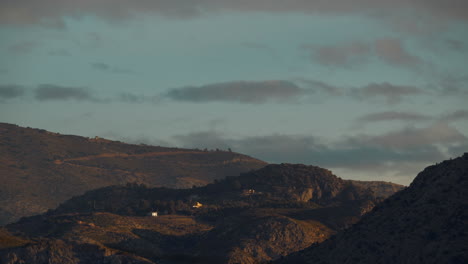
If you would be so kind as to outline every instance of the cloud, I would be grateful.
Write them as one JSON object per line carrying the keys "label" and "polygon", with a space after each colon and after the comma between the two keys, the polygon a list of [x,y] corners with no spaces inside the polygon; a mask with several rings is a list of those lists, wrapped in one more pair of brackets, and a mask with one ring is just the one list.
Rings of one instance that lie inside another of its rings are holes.
{"label": "cloud", "polygon": [[368,114],[360,117],[355,120],[361,125],[367,123],[371,123],[389,121],[417,122],[420,121],[431,121],[431,120],[439,122],[442,124],[453,122],[461,120],[468,120],[468,110],[459,110],[449,113],[443,114],[437,117],[411,112],[402,112],[392,111],[373,113]]}
{"label": "cloud", "polygon": [[351,89],[351,95],[361,99],[382,98],[389,104],[393,104],[401,102],[404,97],[418,95],[426,94],[426,92],[420,88],[414,86],[402,85],[396,85],[386,82],[381,83],[371,83],[366,86],[362,87],[356,88]]}
{"label": "cloud", "polygon": [[467,140],[466,136],[461,133],[455,128],[450,126],[445,122],[437,122],[427,127],[421,128],[408,127],[400,131],[391,132],[370,138],[369,137],[368,141],[379,146],[391,148],[406,149],[440,143],[441,144],[463,142]]}
{"label": "cloud", "polygon": [[351,2],[347,0],[331,0],[327,1],[315,0],[306,1],[302,0],[293,1],[271,0],[232,1],[222,0],[196,0],[188,2],[168,0],[140,1],[113,0],[76,1],[44,0],[39,2],[34,0],[18,0],[14,1],[2,1],[0,5],[0,23],[7,24],[32,24],[43,23],[54,26],[63,25],[62,18],[67,17],[79,18],[86,15],[95,16],[112,21],[127,19],[143,14],[160,15],[176,18],[188,18],[218,12],[246,12],[295,13],[324,14],[372,14],[402,13],[407,10],[414,18],[427,17],[446,18],[453,19],[468,20],[468,16],[465,12],[468,8],[468,2],[461,0],[448,0],[444,1],[434,0],[423,1],[419,0],[396,0],[391,2],[384,0],[357,0]]}
{"label": "cloud", "polygon": [[312,50],[312,54],[311,59],[315,62],[317,62],[324,65],[346,67],[355,65],[361,63],[364,57],[370,55],[372,51],[371,49],[371,45],[367,43],[358,42],[349,43],[335,46],[332,45],[315,47],[308,46],[304,47]]}
{"label": "cloud", "polygon": [[464,52],[468,51],[468,47],[467,44],[459,40],[451,39],[449,39],[445,41],[445,43],[449,49],[455,51],[460,52]]}
{"label": "cloud", "polygon": [[457,144],[455,144],[451,145],[448,149],[448,154],[452,156],[449,157],[455,157],[463,155],[464,153],[468,153],[468,141]]}
{"label": "cloud", "polygon": [[448,122],[453,121],[464,120],[468,120],[468,110],[457,110],[457,111],[447,114],[443,115],[441,118],[441,120],[444,120]]}
{"label": "cloud", "polygon": [[40,101],[55,100],[67,100],[88,101],[96,101],[96,100],[87,89],[79,87],[67,87],[50,84],[43,84],[38,86],[35,90],[35,98]]}
{"label": "cloud", "polygon": [[25,90],[23,86],[10,84],[5,84],[7,85],[0,85],[0,99],[11,99],[23,96]]}
{"label": "cloud", "polygon": [[461,76],[447,75],[439,78],[438,83],[439,91],[440,95],[445,96],[454,96],[460,98],[464,98],[462,99],[468,98],[468,75]]}
{"label": "cloud", "polygon": [[146,101],[144,96],[140,95],[136,95],[131,93],[123,93],[119,95],[119,101],[121,101],[127,103],[141,103]]}
{"label": "cloud", "polygon": [[283,103],[302,102],[314,98],[316,99],[323,95],[338,97],[343,96],[361,100],[382,100],[386,103],[391,104],[395,104],[401,102],[405,97],[428,94],[422,89],[414,86],[402,85],[397,85],[386,82],[382,83],[371,83],[365,86],[359,87],[340,87],[317,80],[298,78],[293,81],[279,80],[257,81],[238,81],[210,84],[199,86],[190,86],[172,89],[165,93],[160,95],[160,98],[178,101],[195,102],[199,103],[204,102],[231,102],[257,104],[273,102],[276,103]]}
{"label": "cloud", "polygon": [[402,66],[416,69],[420,66],[425,63],[421,58],[410,54],[408,50],[404,46],[401,40],[396,38],[380,38],[382,39],[377,39],[373,42],[353,42],[336,45],[321,45],[323,46],[307,45],[303,46],[303,48],[309,50],[311,53],[311,59],[314,63],[318,63],[326,66],[335,67],[353,67],[369,62],[372,57],[375,56],[387,64],[395,66]]}
{"label": "cloud", "polygon": [[316,80],[306,79],[298,79],[297,81],[304,85],[304,87],[318,93],[323,93],[334,96],[339,96],[344,94],[344,89],[324,82]]}
{"label": "cloud", "polygon": [[389,112],[385,112],[373,113],[365,115],[357,119],[358,122],[363,123],[375,122],[388,121],[406,121],[410,122],[419,121],[425,121],[430,120],[433,118],[429,116],[416,113],[408,112],[403,112],[387,111]]}
{"label": "cloud", "polygon": [[461,146],[467,146],[468,139],[455,128],[443,123],[437,122],[428,126],[419,128],[410,127],[379,135],[355,135],[325,144],[328,140],[314,136],[300,135],[273,134],[269,135],[238,138],[231,138],[217,131],[204,131],[175,136],[174,138],[178,146],[194,148],[225,149],[231,148],[235,151],[250,155],[272,163],[281,163],[285,162],[317,165],[329,168],[336,168],[349,169],[354,171],[375,173],[375,178],[382,174],[383,170],[414,177],[423,167],[449,157],[445,153],[445,149],[450,148],[450,152],[461,151]]}
{"label": "cloud", "polygon": [[170,99],[178,101],[199,102],[214,102],[216,101],[225,102],[250,103],[251,104],[271,102],[285,102],[298,101],[302,97],[311,93],[312,91],[298,87],[297,85],[289,81],[277,80],[273,80],[271,81],[237,81],[211,84],[200,86],[191,86],[172,89],[163,96]]}
{"label": "cloud", "polygon": [[134,72],[128,69],[118,68],[119,67],[114,67],[108,64],[100,62],[93,62],[95,63],[91,63],[92,68],[96,69],[97,70],[110,73],[123,74],[130,74],[134,73]]}
{"label": "cloud", "polygon": [[223,134],[219,132],[215,131],[201,131],[199,132],[193,132],[188,134],[182,135],[178,135],[172,136],[176,141],[183,146],[192,148],[200,148],[217,149],[215,148],[225,149],[229,148],[229,145],[233,143],[232,140],[225,138]]}
{"label": "cloud", "polygon": [[375,51],[378,57],[384,61],[389,64],[400,66],[405,66],[414,67],[421,64],[422,60],[418,57],[410,54],[404,47],[400,40],[395,38],[383,38],[375,41]]}
{"label": "cloud", "polygon": [[37,42],[31,41],[26,41],[22,42],[19,42],[8,47],[8,50],[11,52],[20,54],[21,53],[28,53],[30,52],[39,45]]}
{"label": "cloud", "polygon": [[96,63],[91,63],[91,66],[95,69],[105,71],[109,70],[111,67],[107,64],[99,62],[94,62]]}

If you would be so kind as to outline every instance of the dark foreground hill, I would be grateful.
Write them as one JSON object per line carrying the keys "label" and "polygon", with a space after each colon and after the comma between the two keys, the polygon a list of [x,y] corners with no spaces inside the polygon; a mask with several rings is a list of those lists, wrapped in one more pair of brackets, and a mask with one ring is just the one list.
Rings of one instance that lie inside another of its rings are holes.
{"label": "dark foreground hill", "polygon": [[[136,184],[101,188],[71,199],[64,203],[57,209],[43,215],[25,218],[16,223],[8,225],[4,235],[9,242],[0,252],[0,260],[8,264],[26,262],[36,264],[44,262],[32,260],[31,254],[38,252],[45,256],[51,255],[50,263],[85,263],[89,257],[81,248],[92,248],[91,253],[98,263],[109,263],[111,257],[119,258],[117,263],[174,263],[258,263],[275,259],[303,249],[317,242],[321,242],[335,233],[357,222],[364,213],[370,210],[381,200],[372,191],[337,177],[327,170],[312,166],[282,164],[267,166],[259,170],[236,177],[229,177],[203,187],[186,189],[150,188]],[[153,211],[160,213],[158,217],[146,216]],[[72,261],[66,257],[76,256]]]}
{"label": "dark foreground hill", "polygon": [[41,213],[76,195],[82,194],[86,191],[100,187],[133,182],[150,186],[163,186],[177,188],[184,188],[203,185],[225,177],[235,175],[265,166],[265,162],[243,155],[226,151],[204,151],[189,149],[168,148],[142,145],[134,145],[98,138],[90,138],[53,133],[39,129],[25,128],[0,122],[0,225],[10,222],[21,217]]}
{"label": "dark foreground hill", "polygon": [[275,263],[389,263],[468,263],[468,152],[461,157],[447,161],[427,168],[419,174],[408,188],[396,194],[374,208],[372,212],[363,217],[356,225],[324,242],[310,247],[301,252],[285,258]]}

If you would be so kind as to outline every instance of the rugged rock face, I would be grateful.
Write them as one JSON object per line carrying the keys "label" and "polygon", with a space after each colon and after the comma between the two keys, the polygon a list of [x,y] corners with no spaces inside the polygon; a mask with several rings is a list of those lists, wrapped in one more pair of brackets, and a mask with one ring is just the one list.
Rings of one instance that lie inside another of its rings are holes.
{"label": "rugged rock face", "polygon": [[75,195],[79,195],[89,190],[112,185],[125,184],[129,181],[150,186],[162,186],[180,188],[188,188],[194,185],[200,186],[228,176],[234,176],[240,173],[263,167],[266,163],[247,156],[227,151],[206,151],[127,144],[100,138],[89,138],[52,133],[44,130],[21,127],[0,122],[0,225],[10,222],[24,216],[42,213]]}
{"label": "rugged rock face", "polygon": [[315,166],[311,166],[299,164],[272,164],[253,172],[243,174],[237,178],[233,178],[227,179],[238,183],[244,188],[253,189],[260,193],[267,194],[270,198],[275,199],[292,200],[302,202],[308,202],[329,203],[333,201],[346,200],[345,201],[367,199],[375,196],[371,189],[355,185],[353,181],[346,181],[336,176],[329,170]]}
{"label": "rugged rock face", "polygon": [[316,221],[303,221],[279,215],[269,215],[265,216],[261,215],[254,216],[250,215],[241,215],[230,219],[226,219],[224,223],[218,226],[206,234],[195,250],[195,255],[202,257],[207,256],[215,257],[219,258],[218,263],[257,263],[268,260],[276,259],[291,252],[294,252],[305,248],[309,245],[316,242],[321,242],[335,232],[321,223]]}
{"label": "rugged rock face", "polygon": [[377,206],[359,222],[351,228],[340,233],[328,240],[277,262],[278,263],[455,263],[468,263],[468,152],[461,157],[446,161],[427,168],[419,174],[408,188],[392,196],[383,203]]}

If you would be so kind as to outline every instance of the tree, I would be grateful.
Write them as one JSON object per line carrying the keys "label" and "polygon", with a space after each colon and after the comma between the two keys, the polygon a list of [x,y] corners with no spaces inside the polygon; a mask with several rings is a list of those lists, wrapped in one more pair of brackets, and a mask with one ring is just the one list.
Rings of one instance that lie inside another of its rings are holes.
{"label": "tree", "polygon": [[151,203],[147,200],[140,200],[139,205],[139,210],[144,211],[148,211],[150,209],[151,205]]}
{"label": "tree", "polygon": [[168,210],[169,214],[173,214],[176,213],[176,208],[175,203],[172,199],[170,202],[169,200],[168,206]]}
{"label": "tree", "polygon": [[231,187],[235,190],[239,190],[243,187],[242,186],[239,180],[234,180],[233,182],[232,180]]}

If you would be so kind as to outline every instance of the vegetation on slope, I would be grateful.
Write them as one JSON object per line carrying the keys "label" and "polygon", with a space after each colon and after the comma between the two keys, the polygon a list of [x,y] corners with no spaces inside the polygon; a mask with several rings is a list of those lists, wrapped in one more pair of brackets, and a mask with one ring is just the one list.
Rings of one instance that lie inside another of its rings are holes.
{"label": "vegetation on slope", "polygon": [[76,195],[80,195],[89,190],[111,185],[124,184],[130,182],[147,185],[152,187],[159,186],[174,187],[178,188],[204,185],[218,179],[263,167],[266,163],[247,156],[227,151],[207,151],[159,147],[143,145],[134,145],[98,138],[90,138],[58,134],[39,129],[25,128],[9,124],[0,123],[0,190],[0,225],[10,222],[21,217],[41,213]]}

